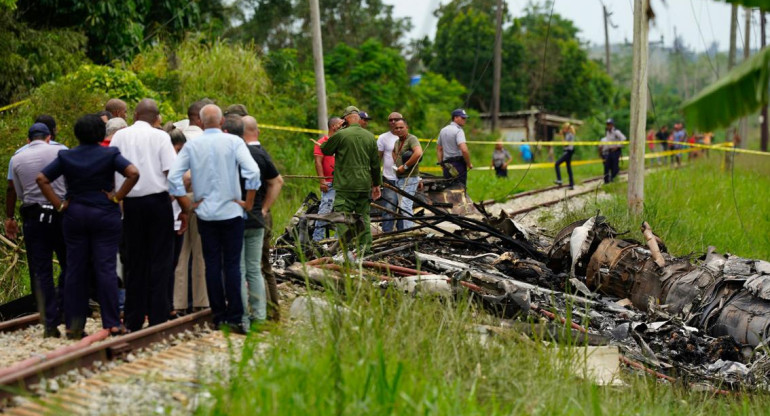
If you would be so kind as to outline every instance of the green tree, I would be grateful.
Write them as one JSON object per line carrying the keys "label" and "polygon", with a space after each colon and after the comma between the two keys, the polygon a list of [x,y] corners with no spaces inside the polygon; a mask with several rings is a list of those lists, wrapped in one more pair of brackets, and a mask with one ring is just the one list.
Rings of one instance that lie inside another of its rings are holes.
{"label": "green tree", "polygon": [[88,37],[88,56],[95,62],[104,63],[119,59],[129,58],[139,51],[139,48],[156,36],[181,39],[186,30],[220,28],[225,25],[220,21],[227,18],[226,11],[231,9],[223,6],[222,0],[164,0],[160,1],[142,0],[115,0],[93,1],[65,0],[19,0],[17,4],[16,17],[36,27],[55,28],[68,28],[81,31]]}
{"label": "green tree", "polygon": [[[455,79],[468,89],[467,104],[482,111],[487,111],[491,105],[493,47],[495,35],[494,8],[495,0],[454,0],[436,10],[435,14],[439,17],[435,39],[432,43],[424,41],[419,55],[429,69],[449,79]],[[521,108],[525,103],[523,92],[523,75],[521,69],[524,49],[515,31],[509,26],[503,33],[503,67],[501,83],[501,109],[508,111]],[[503,21],[505,26],[510,23],[510,17],[506,11]]]}
{"label": "green tree", "polygon": [[[330,50],[342,42],[356,49],[370,39],[375,39],[386,47],[400,48],[405,46],[404,34],[411,30],[411,22],[409,18],[397,18],[393,16],[393,6],[385,4],[384,0],[318,0],[321,13],[321,28],[324,50]],[[310,56],[311,49],[309,4],[307,0],[245,0],[253,10],[251,18],[231,34],[234,38],[253,42],[268,50],[284,48],[293,48],[299,50],[300,60]]]}
{"label": "green tree", "polygon": [[12,12],[5,10],[0,10],[0,43],[4,48],[3,57],[0,61],[0,103],[6,103],[15,98],[25,96],[33,87],[56,78],[76,68],[86,60],[85,53],[86,37],[77,32],[65,29],[36,30],[21,22],[14,19]]}

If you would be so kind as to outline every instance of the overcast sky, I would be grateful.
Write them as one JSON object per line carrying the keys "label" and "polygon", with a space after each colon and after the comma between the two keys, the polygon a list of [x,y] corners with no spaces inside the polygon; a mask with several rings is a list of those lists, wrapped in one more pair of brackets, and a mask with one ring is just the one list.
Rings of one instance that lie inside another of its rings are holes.
{"label": "overcast sky", "polygon": [[[652,0],[653,9],[656,15],[655,23],[650,27],[650,41],[658,41],[663,37],[666,46],[672,46],[675,31],[682,36],[687,46],[698,51],[703,51],[716,40],[720,50],[726,51],[729,46],[729,31],[730,5],[722,1],[711,0]],[[594,44],[604,45],[604,38],[602,4],[600,0],[555,0],[554,12],[572,20],[580,30],[579,37]],[[414,28],[409,36],[415,38],[428,35],[432,38],[435,32],[436,19],[432,13],[440,2],[445,4],[448,0],[384,0],[384,2],[394,5],[394,15],[411,17]],[[603,0],[612,14],[611,19],[618,28],[610,28],[610,43],[627,41],[631,42],[633,37],[632,0]],[[525,7],[531,0],[505,0],[514,16],[521,16]],[[755,23],[752,27],[751,40],[752,48],[757,48],[760,30],[758,23],[759,15],[754,11],[753,18]],[[742,43],[744,27],[744,15],[742,9],[739,13],[739,28],[738,43]],[[536,0],[535,3],[544,4],[543,0]]]}

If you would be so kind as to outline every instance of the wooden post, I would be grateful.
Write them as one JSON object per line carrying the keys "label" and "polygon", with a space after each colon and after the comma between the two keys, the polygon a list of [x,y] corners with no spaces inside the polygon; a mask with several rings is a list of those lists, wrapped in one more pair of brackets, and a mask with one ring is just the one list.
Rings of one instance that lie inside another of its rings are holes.
{"label": "wooden post", "polygon": [[643,213],[644,190],[644,156],[646,141],[647,85],[648,36],[649,22],[647,13],[649,6],[649,0],[634,0],[634,33],[633,38],[632,87],[631,92],[629,137],[630,141],[629,150],[629,167],[627,201],[629,210],[632,214],[639,215]]}
{"label": "wooden post", "polygon": [[[766,104],[762,106],[761,115],[762,115],[761,130],[761,135],[760,148],[763,152],[768,150],[768,107]],[[760,8],[761,35],[760,40],[762,50],[766,45],[766,26],[765,11]]]}
{"label": "wooden post", "polygon": [[318,0],[309,0],[310,6],[313,56],[315,73],[317,102],[317,125],[319,130],[326,131],[328,118],[326,95],[323,50],[320,25],[320,13]]}
{"label": "wooden post", "polygon": [[[730,34],[730,41],[728,59],[728,71],[734,67],[736,62],[736,54],[738,11],[738,7],[736,4],[732,4],[731,9]],[[723,161],[723,169],[726,171],[731,171],[733,152],[724,152]],[[732,141],[735,135],[737,127],[733,126],[725,130],[725,142]]]}
{"label": "wooden post", "polygon": [[502,42],[502,27],[503,5],[502,0],[497,0],[496,23],[496,32],[494,48],[494,69],[493,81],[491,125],[493,133],[497,131],[499,127],[500,99],[501,68]]}
{"label": "wooden post", "polygon": [[[750,8],[744,6],[745,18],[744,49],[744,61],[750,57],[750,46],[751,24],[751,14],[752,12]],[[740,120],[740,143],[737,144],[737,146],[742,148],[746,147],[748,139],[748,118],[745,117]]]}

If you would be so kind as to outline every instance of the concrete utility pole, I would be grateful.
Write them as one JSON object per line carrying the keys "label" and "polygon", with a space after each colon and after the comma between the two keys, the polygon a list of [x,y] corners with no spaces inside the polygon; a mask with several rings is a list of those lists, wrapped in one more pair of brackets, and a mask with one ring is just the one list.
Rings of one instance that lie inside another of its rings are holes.
{"label": "concrete utility pole", "polygon": [[732,4],[731,9],[730,34],[730,40],[728,60],[728,71],[734,67],[736,62],[736,37],[737,31],[738,11],[738,7],[736,4]]}
{"label": "concrete utility pole", "polygon": [[316,82],[317,106],[318,129],[326,132],[328,117],[326,96],[323,51],[320,24],[320,13],[318,0],[309,0],[310,6],[313,56]]}
{"label": "concrete utility pole", "polygon": [[[761,112],[762,119],[761,126],[761,135],[760,148],[763,152],[768,150],[768,105],[763,105]],[[762,50],[766,45],[766,24],[765,11],[760,8],[761,36],[760,41]]]}
{"label": "concrete utility pole", "polygon": [[503,5],[502,0],[497,0],[496,23],[496,32],[494,48],[494,66],[492,104],[492,123],[491,127],[493,132],[497,131],[499,124],[500,102],[501,65],[502,45],[502,27]]}
{"label": "concrete utility pole", "polygon": [[[744,7],[745,17],[744,50],[744,61],[750,57],[750,46],[751,24],[751,14],[752,12],[750,8]],[[748,118],[745,117],[740,120],[740,142],[738,147],[742,148],[746,147],[748,132]]]}
{"label": "concrete utility pole", "polygon": [[627,201],[629,210],[632,214],[639,215],[643,213],[644,204],[644,158],[646,135],[647,91],[647,76],[649,18],[647,13],[649,9],[649,0],[634,0],[634,22],[632,74],[632,87],[631,92],[629,137],[630,141],[629,152],[629,167]]}
{"label": "concrete utility pole", "polygon": [[610,74],[610,68],[611,70],[610,61],[610,51],[609,34],[608,30],[610,13],[607,10],[606,6],[602,3],[603,10],[604,24],[605,46],[605,60],[606,70],[607,74]]}

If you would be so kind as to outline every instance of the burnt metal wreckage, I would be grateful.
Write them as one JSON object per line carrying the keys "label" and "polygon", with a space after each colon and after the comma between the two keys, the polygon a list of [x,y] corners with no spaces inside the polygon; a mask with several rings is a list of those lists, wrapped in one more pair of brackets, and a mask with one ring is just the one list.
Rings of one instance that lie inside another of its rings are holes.
{"label": "burnt metal wreckage", "polygon": [[[382,218],[372,213],[373,252],[357,259],[342,251],[334,238],[314,243],[311,238],[316,221],[355,223],[361,219],[337,213],[317,215],[319,200],[313,193],[308,196],[277,243],[274,258],[278,270],[290,278],[322,284],[344,280],[349,265],[355,261],[357,272],[385,287],[392,286],[409,294],[436,294],[444,296],[468,295],[491,314],[519,322],[512,325],[528,333],[535,328],[547,328],[539,334],[555,341],[565,337],[588,345],[616,345],[622,354],[620,361],[628,367],[650,373],[661,379],[717,393],[770,388],[770,262],[717,253],[713,247],[700,257],[669,255],[664,243],[645,222],[641,227],[645,242],[625,238],[600,215],[568,225],[551,238],[541,229],[528,228],[503,213],[491,217],[482,205],[473,203],[459,184],[428,176],[423,189],[412,196],[396,188],[391,189],[414,202],[414,228],[386,233],[378,232]],[[553,322],[534,324],[529,317]],[[405,216],[397,212],[391,212],[397,218]]]}

